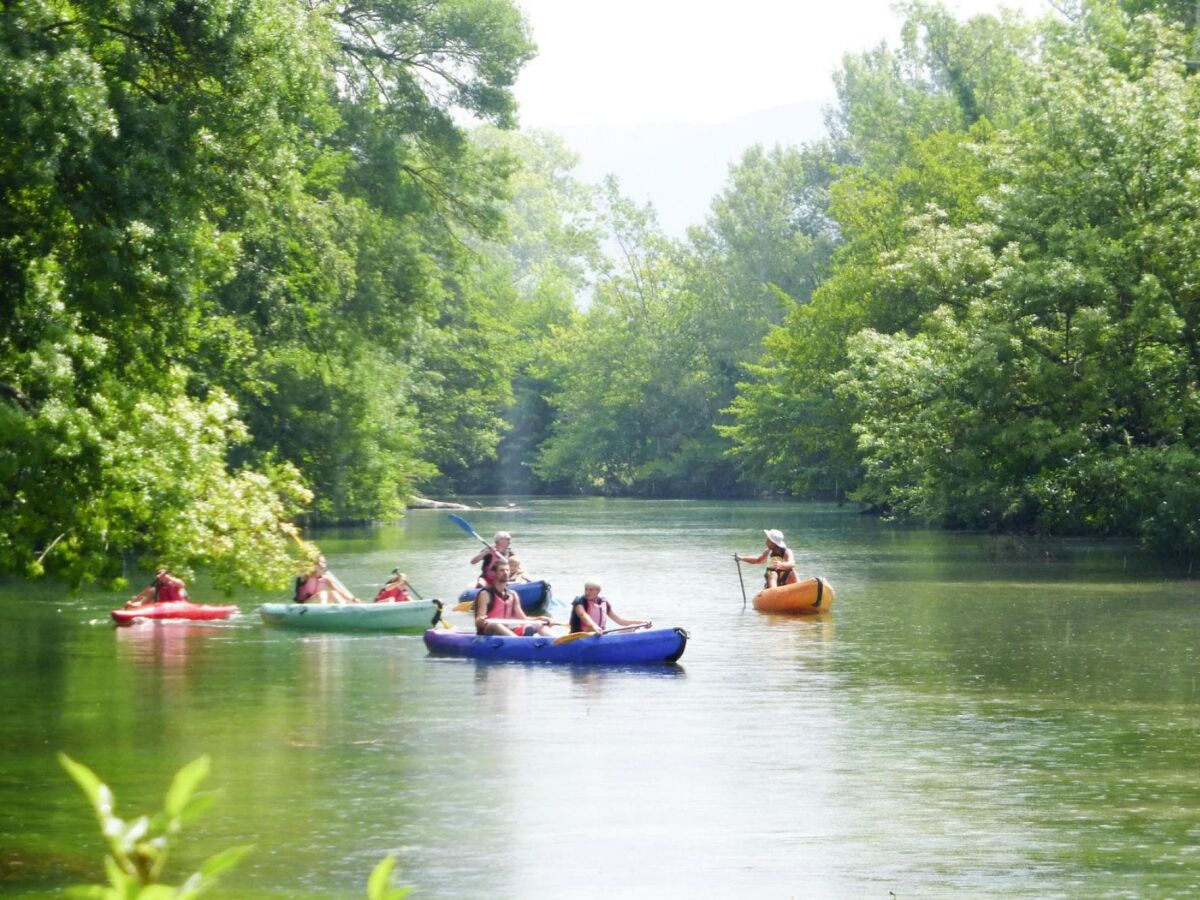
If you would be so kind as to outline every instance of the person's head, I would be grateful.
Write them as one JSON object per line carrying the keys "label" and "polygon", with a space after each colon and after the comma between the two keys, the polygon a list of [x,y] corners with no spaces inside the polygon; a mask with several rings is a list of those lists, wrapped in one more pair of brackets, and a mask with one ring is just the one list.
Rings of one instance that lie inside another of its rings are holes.
{"label": "person's head", "polygon": [[491,564],[490,570],[493,576],[494,582],[507,582],[510,575],[510,570],[507,562],[502,561]]}
{"label": "person's head", "polygon": [[160,566],[155,570],[154,581],[156,582],[160,581],[169,574],[168,568],[164,566]]}
{"label": "person's head", "polygon": [[322,555],[318,555],[313,561],[313,567],[314,571],[324,571],[327,567],[327,563],[325,557]]}
{"label": "person's head", "polygon": [[584,593],[586,598],[594,600],[599,597],[602,589],[602,585],[598,578],[590,578],[584,582]]}
{"label": "person's head", "polygon": [[782,549],[788,549],[783,532],[777,529],[769,529],[764,531],[768,545],[775,548]]}
{"label": "person's head", "polygon": [[392,576],[390,580],[396,583],[406,583],[406,575],[398,568],[392,569]]}
{"label": "person's head", "polygon": [[511,534],[505,531],[499,531],[494,535],[493,542],[493,546],[499,550],[505,550],[511,543]]}

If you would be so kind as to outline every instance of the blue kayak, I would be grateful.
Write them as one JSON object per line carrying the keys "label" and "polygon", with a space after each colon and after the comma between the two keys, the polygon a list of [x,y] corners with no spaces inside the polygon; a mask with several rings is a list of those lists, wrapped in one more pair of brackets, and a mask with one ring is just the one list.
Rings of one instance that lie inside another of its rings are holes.
{"label": "blue kayak", "polygon": [[681,628],[661,628],[581,637],[558,643],[561,638],[539,636],[525,637],[487,635],[433,628],[425,632],[424,641],[431,655],[459,657],[487,660],[576,664],[661,664],[674,663],[684,654],[689,634]]}
{"label": "blue kayak", "polygon": [[[542,611],[551,597],[551,587],[549,583],[542,580],[522,583],[510,583],[509,588],[518,594],[522,608],[527,615]],[[479,588],[469,588],[461,593],[458,598],[460,602],[473,601],[480,590]]]}

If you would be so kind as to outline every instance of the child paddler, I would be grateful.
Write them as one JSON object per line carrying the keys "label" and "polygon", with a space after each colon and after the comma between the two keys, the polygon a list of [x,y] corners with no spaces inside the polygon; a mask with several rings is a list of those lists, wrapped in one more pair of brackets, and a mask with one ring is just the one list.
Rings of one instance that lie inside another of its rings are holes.
{"label": "child paddler", "polygon": [[627,620],[616,613],[607,599],[601,596],[602,585],[598,579],[593,578],[586,581],[584,585],[584,594],[573,599],[569,628],[572,633],[583,632],[604,633],[610,620],[622,626],[641,627],[651,627],[652,621]]}

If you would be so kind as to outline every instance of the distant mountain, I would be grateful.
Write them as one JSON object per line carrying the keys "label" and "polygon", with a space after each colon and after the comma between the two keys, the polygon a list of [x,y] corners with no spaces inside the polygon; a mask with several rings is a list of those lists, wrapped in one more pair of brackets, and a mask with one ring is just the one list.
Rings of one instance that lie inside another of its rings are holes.
{"label": "distant mountain", "polygon": [[813,101],[777,107],[719,124],[656,124],[608,127],[568,125],[546,127],[560,135],[582,158],[577,174],[584,181],[597,182],[609,173],[618,176],[623,193],[637,202],[653,202],[665,233],[682,238],[688,226],[703,223],[713,197],[726,185],[730,165],[738,161],[749,146],[798,145],[822,138],[825,133],[822,102]]}

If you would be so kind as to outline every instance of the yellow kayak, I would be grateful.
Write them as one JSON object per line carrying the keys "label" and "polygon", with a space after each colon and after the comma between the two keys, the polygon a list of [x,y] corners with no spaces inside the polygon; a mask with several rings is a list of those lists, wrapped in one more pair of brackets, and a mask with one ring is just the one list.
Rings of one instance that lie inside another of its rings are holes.
{"label": "yellow kayak", "polygon": [[765,612],[797,614],[817,614],[829,611],[834,603],[835,595],[833,587],[826,581],[818,576],[779,587],[765,589],[756,594],[753,600],[754,609]]}

